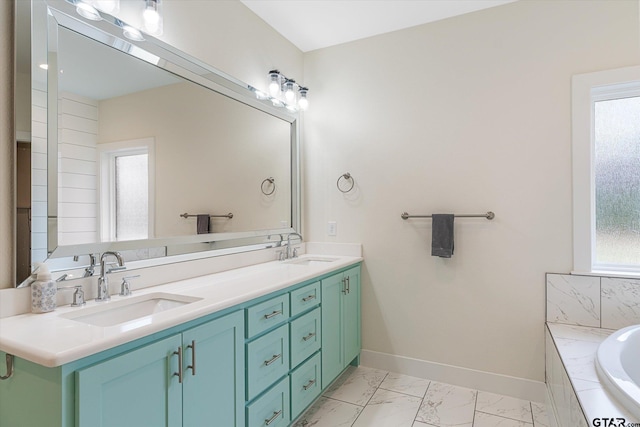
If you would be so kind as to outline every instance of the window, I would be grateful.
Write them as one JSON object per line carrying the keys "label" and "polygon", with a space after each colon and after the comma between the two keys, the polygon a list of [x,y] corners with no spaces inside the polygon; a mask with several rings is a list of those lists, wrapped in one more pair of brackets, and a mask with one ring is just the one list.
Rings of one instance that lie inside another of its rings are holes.
{"label": "window", "polygon": [[153,180],[153,160],[154,146],[153,139],[145,139],[98,145],[101,152],[100,194],[101,206],[101,233],[102,241],[115,241],[145,239],[153,237]]}
{"label": "window", "polygon": [[573,197],[574,219],[574,271],[583,273],[605,271],[640,273],[640,66],[580,75],[573,77]]}

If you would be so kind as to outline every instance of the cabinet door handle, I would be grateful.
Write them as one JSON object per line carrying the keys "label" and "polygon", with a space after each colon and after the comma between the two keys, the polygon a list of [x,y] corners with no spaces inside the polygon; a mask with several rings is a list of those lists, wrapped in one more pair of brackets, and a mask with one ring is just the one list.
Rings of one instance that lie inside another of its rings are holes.
{"label": "cabinet door handle", "polygon": [[310,332],[308,335],[303,337],[303,341],[307,341],[312,338],[317,334],[313,332]]}
{"label": "cabinet door handle", "polygon": [[303,390],[307,390],[311,387],[316,383],[316,380],[314,379],[310,380],[309,381],[306,385],[303,386]]}
{"label": "cabinet door handle", "polygon": [[195,340],[192,340],[192,343],[186,347],[191,349],[191,358],[192,360],[191,365],[187,366],[187,370],[191,369],[192,371],[192,376],[196,376],[196,345]]}
{"label": "cabinet door handle", "polygon": [[350,276],[348,276],[346,277],[347,289],[347,293],[350,293]]}
{"label": "cabinet door handle", "polygon": [[309,296],[302,298],[303,303],[304,302],[307,302],[316,298],[316,295],[309,295]]}
{"label": "cabinet door handle", "polygon": [[178,372],[174,372],[172,376],[178,376],[178,380],[180,384],[183,382],[183,351],[181,346],[179,346],[177,351],[173,351],[172,355],[178,355]]}
{"label": "cabinet door handle", "polygon": [[275,317],[275,316],[283,314],[282,310],[277,310],[279,311],[273,311],[273,312],[269,314],[265,314],[264,317],[265,319],[269,319]]}
{"label": "cabinet door handle", "polygon": [[276,412],[275,411],[272,417],[268,419],[265,419],[265,425],[269,425],[273,422],[282,414],[282,410],[280,410]]}
{"label": "cabinet door handle", "polygon": [[346,286],[346,278],[343,277],[341,280],[343,285],[342,288],[343,288],[341,292],[346,295],[347,291]]}
{"label": "cabinet door handle", "polygon": [[264,365],[267,366],[271,365],[273,363],[277,360],[281,358],[282,356],[282,352],[281,354],[275,355],[269,360],[265,361],[264,360]]}

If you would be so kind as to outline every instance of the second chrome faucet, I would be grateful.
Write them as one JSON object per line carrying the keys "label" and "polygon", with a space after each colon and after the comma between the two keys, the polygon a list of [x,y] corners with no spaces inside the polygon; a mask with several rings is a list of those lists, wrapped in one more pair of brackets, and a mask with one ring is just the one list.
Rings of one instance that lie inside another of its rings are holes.
{"label": "second chrome faucet", "polygon": [[[109,290],[107,273],[116,270],[120,270],[126,268],[124,264],[124,260],[119,252],[107,251],[102,254],[100,258],[100,263],[101,269],[100,276],[98,280],[98,285],[96,301],[106,301],[110,300],[110,295]],[[115,257],[118,263],[118,267],[111,269],[107,270],[106,265],[106,261],[109,256]]]}

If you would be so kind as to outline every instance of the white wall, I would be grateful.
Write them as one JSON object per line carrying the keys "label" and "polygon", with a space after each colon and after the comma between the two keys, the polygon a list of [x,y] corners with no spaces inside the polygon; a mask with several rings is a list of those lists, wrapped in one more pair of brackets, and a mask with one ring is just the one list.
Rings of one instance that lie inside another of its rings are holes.
{"label": "white wall", "polygon": [[[305,81],[312,89],[312,104],[305,117],[305,238],[314,241],[363,242],[365,260],[363,278],[363,348],[371,350],[535,380],[544,381],[544,273],[571,271],[571,196],[570,79],[572,74],[638,64],[640,60],[638,36],[638,1],[552,1],[523,1],[305,54]],[[450,260],[430,257],[431,221],[423,219],[400,220],[401,211],[417,214],[496,212],[496,219],[455,219],[455,254]],[[335,187],[337,177],[348,170],[357,181],[357,190],[344,197]],[[333,219],[338,222],[338,237],[326,237],[326,224]]]}

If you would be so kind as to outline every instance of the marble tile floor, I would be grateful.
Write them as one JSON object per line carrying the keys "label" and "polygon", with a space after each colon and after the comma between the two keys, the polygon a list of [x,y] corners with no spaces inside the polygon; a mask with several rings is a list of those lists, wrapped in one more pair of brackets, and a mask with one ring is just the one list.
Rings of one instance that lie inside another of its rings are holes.
{"label": "marble tile floor", "polygon": [[447,384],[360,366],[356,368],[351,367],[326,391],[322,397],[299,418],[293,427],[475,427],[550,427],[544,404],[451,385]]}

